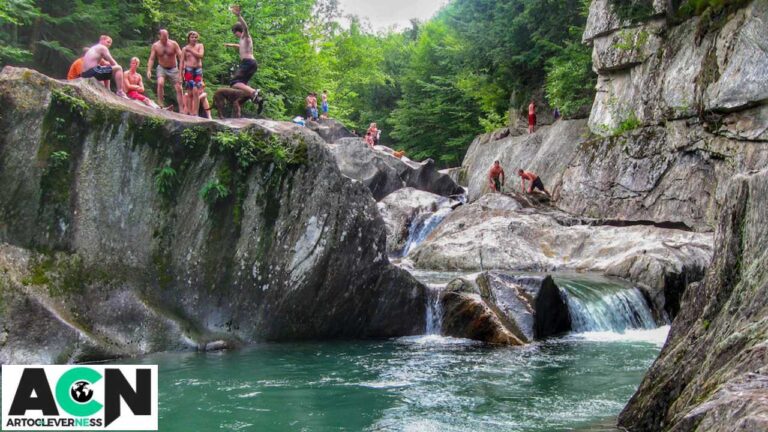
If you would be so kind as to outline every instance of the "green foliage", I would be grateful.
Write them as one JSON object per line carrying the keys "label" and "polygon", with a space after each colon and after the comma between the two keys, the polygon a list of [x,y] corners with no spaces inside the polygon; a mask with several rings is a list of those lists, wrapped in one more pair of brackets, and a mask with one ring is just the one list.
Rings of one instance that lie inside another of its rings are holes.
{"label": "green foliage", "polygon": [[655,13],[652,0],[610,0],[610,4],[613,10],[622,21],[635,23],[644,21],[652,17]]}
{"label": "green foliage", "polygon": [[561,53],[550,60],[548,65],[545,91],[550,104],[559,108],[562,115],[569,116],[577,112],[581,107],[590,105],[594,97],[594,90],[596,82],[596,76],[592,70],[591,53],[589,47],[577,42],[569,42]]}
{"label": "green foliage", "polygon": [[210,180],[204,185],[200,192],[200,197],[208,204],[209,208],[213,208],[218,203],[227,198],[230,194],[230,189],[217,178],[216,179]]}
{"label": "green foliage", "polygon": [[79,116],[84,116],[88,109],[88,104],[83,100],[79,98],[75,97],[71,95],[66,92],[67,89],[63,90],[55,89],[52,92],[52,98],[54,101],[67,107],[67,108],[71,113],[81,115]]}
{"label": "green foliage", "polygon": [[249,131],[235,132],[225,131],[216,133],[212,140],[220,152],[233,156],[239,169],[244,172],[256,162],[270,162],[275,164],[277,168],[281,169],[288,165],[304,163],[306,156],[306,146],[294,146],[281,140],[277,135],[262,136]]}
{"label": "green foliage", "polygon": [[170,200],[171,199],[176,186],[178,184],[177,171],[168,164],[156,170],[154,179],[156,188],[158,193],[159,194],[166,199]]}
{"label": "green foliage", "polygon": [[52,152],[49,158],[49,167],[56,169],[64,166],[68,163],[69,157],[69,153],[66,151],[60,150],[62,151],[56,151]]}

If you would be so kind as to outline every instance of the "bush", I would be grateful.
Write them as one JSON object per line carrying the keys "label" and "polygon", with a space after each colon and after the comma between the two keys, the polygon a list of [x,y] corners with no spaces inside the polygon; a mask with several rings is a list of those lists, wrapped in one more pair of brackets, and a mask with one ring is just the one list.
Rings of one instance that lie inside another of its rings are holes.
{"label": "bush", "polygon": [[573,115],[583,106],[591,105],[594,97],[596,81],[596,76],[592,71],[592,62],[590,48],[577,42],[569,42],[560,54],[550,60],[547,69],[545,88],[546,96],[551,106],[558,108],[563,116]]}
{"label": "bush", "polygon": [[200,193],[201,198],[208,204],[209,208],[214,207],[219,202],[230,196],[230,189],[225,185],[217,178],[217,179],[210,180],[205,184]]}

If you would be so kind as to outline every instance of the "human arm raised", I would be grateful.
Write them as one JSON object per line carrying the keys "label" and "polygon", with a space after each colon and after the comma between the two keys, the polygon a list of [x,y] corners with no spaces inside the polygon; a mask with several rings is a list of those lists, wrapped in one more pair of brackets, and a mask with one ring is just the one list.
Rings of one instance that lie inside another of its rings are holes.
{"label": "human arm raised", "polygon": [[241,7],[238,5],[233,5],[230,9],[236,16],[238,19],[238,23],[242,25],[243,27],[243,33],[242,38],[248,37],[250,36],[248,26],[244,19],[243,18],[241,12]]}

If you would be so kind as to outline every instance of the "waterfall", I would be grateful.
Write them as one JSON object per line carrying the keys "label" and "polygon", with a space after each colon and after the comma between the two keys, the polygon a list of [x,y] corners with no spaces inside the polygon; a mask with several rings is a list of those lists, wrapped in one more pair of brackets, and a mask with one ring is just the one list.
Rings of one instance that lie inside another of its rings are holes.
{"label": "waterfall", "polygon": [[577,333],[603,331],[622,333],[627,330],[636,329],[654,329],[658,326],[642,293],[635,287],[624,286],[618,283],[606,280],[555,277],[556,282],[559,287],[564,289],[572,323],[573,332]]}
{"label": "waterfall", "polygon": [[425,334],[430,335],[437,335],[441,334],[442,322],[442,314],[443,316],[442,307],[440,301],[440,293],[445,286],[446,285],[437,285],[427,284],[426,323]]}
{"label": "waterfall", "polygon": [[404,248],[402,256],[405,257],[416,247],[425,240],[428,236],[453,209],[450,207],[444,207],[432,213],[422,213],[415,217],[411,223],[409,230],[408,239]]}

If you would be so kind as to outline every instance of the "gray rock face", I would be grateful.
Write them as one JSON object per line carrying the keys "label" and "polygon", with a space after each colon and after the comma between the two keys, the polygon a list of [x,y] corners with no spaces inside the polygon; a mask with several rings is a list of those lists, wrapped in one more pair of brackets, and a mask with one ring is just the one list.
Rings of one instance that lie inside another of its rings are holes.
{"label": "gray rock face", "polygon": [[[3,324],[0,363],[64,362],[173,349],[230,346],[253,341],[408,335],[422,332],[425,324],[425,288],[404,271],[392,266],[387,260],[385,227],[367,188],[342,176],[325,144],[308,130],[288,123],[260,120],[212,122],[149,109],[116,97],[89,82],[61,83],[29,70],[6,68],[0,76],[0,100],[4,108],[0,125],[0,238],[4,271],[0,271],[0,320]],[[31,327],[28,319],[32,313],[42,316],[39,324]]]}
{"label": "gray rock face", "polygon": [[725,197],[727,181],[734,174],[767,165],[768,161],[768,147],[760,143],[738,142],[709,133],[702,126],[690,125],[684,121],[667,122],[666,127],[649,127],[636,130],[615,138],[596,139],[585,143],[562,175],[563,181],[558,189],[557,206],[570,212],[595,217],[606,217],[619,219],[679,222],[697,230],[708,231],[714,226],[718,209]]}
{"label": "gray rock face", "polygon": [[385,222],[387,231],[387,249],[390,254],[398,255],[402,253],[408,239],[410,229],[414,224],[420,222],[416,219],[427,217],[432,213],[445,209],[450,209],[460,205],[459,201],[411,188],[403,188],[392,193],[376,204]]}
{"label": "gray rock face", "polygon": [[768,3],[758,0],[730,15],[722,27],[712,26],[715,30],[700,34],[703,25],[697,17],[674,27],[663,19],[656,18],[632,28],[624,28],[607,18],[613,13],[608,0],[593,1],[585,39],[593,42],[593,55],[595,70],[599,74],[597,92],[589,122],[590,129],[596,134],[610,135],[629,119],[635,118],[643,124],[661,124],[668,120],[693,117],[704,111],[722,113],[748,109],[765,104],[768,99],[768,80],[765,72],[768,68],[768,34],[765,30],[765,23],[768,19]]}
{"label": "gray rock face", "polygon": [[487,194],[477,202],[455,209],[427,239],[408,256],[419,269],[473,271],[485,268],[540,272],[567,270],[601,273],[626,279],[645,287],[653,300],[657,311],[666,311],[672,316],[676,311],[682,283],[699,279],[711,256],[712,235],[644,225],[622,227],[603,225],[606,221],[579,219],[545,207],[533,208],[523,200],[501,194]]}
{"label": "gray rock face", "polygon": [[493,134],[481,135],[473,141],[466,155],[462,166],[467,171],[469,201],[475,201],[490,190],[488,184],[488,172],[495,160],[499,160],[507,176],[505,190],[521,191],[521,182],[516,173],[519,168],[534,172],[539,175],[549,190],[553,192],[552,186],[560,182],[561,176],[587,134],[586,120],[561,120],[550,126],[542,127],[534,134],[515,135],[511,134],[497,140]]}
{"label": "gray rock face", "polygon": [[306,127],[315,132],[325,141],[328,143],[333,143],[343,138],[349,138],[356,137],[341,123],[332,119],[321,119],[316,122],[314,121],[306,121]]}
{"label": "gray rock face", "polygon": [[329,146],[342,173],[351,178],[359,181],[369,188],[374,197],[378,201],[393,192],[401,188],[410,187],[444,196],[461,196],[465,191],[448,176],[439,172],[431,159],[420,163],[412,161],[406,157],[398,158],[392,155],[392,150],[382,146],[376,146],[375,150],[370,150],[361,138],[346,138],[337,141]]}
{"label": "gray rock face", "polygon": [[766,339],[768,332],[768,305],[766,298],[768,286],[768,208],[764,203],[768,194],[768,171],[763,170],[758,173],[738,176],[732,181],[719,223],[715,243],[715,256],[703,282],[689,288],[684,294],[681,311],[673,324],[666,344],[638,390],[620,416],[619,424],[633,431],[705,431],[768,430],[768,369]]}
{"label": "gray rock face", "polygon": [[481,273],[473,282],[462,278],[452,281],[441,295],[441,300],[444,312],[443,323],[443,333],[451,336],[468,338],[487,342],[512,344],[525,343],[570,331],[571,325],[568,307],[559,289],[550,276],[519,276],[497,271]]}

